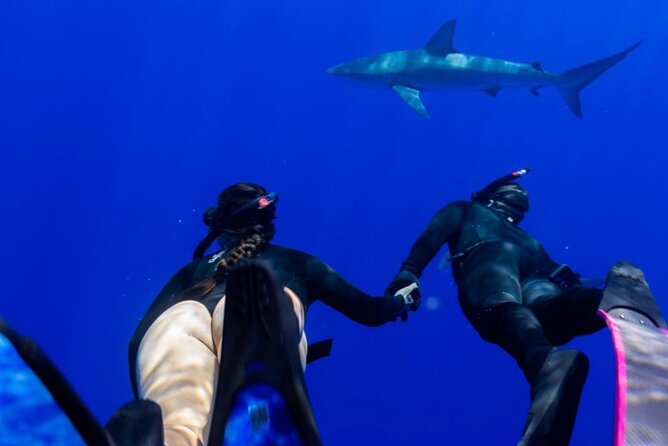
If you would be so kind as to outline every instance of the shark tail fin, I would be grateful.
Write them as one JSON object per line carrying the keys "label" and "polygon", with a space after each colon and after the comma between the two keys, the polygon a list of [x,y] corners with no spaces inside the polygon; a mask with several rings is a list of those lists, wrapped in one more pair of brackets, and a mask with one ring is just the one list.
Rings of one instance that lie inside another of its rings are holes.
{"label": "shark tail fin", "polygon": [[567,71],[561,74],[561,80],[559,88],[560,92],[571,112],[581,119],[582,115],[579,92],[606,71],[623,59],[629,53],[637,48],[643,42],[640,41],[623,51],[602,59]]}

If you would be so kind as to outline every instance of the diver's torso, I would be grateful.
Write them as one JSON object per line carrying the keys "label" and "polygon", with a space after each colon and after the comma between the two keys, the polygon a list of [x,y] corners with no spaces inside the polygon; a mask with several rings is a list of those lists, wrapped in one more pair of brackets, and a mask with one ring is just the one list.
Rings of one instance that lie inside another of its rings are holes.
{"label": "diver's torso", "polygon": [[517,258],[522,280],[533,277],[547,277],[556,265],[547,255],[546,251],[540,243],[521,229],[505,219],[501,214],[479,203],[473,202],[468,202],[464,204],[462,219],[457,233],[449,245],[450,253],[456,278],[465,272],[466,260],[474,251],[484,249],[489,243],[503,243]]}

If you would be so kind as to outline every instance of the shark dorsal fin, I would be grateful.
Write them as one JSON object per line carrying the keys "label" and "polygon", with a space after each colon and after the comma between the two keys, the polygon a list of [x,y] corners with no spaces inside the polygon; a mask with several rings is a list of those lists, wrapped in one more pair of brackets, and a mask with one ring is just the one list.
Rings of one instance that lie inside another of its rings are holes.
{"label": "shark dorsal fin", "polygon": [[542,65],[540,61],[535,61],[531,63],[532,68],[536,69],[535,70],[543,72],[544,70],[543,71]]}
{"label": "shark dorsal fin", "polygon": [[456,24],[456,19],[452,19],[444,24],[432,37],[429,42],[425,46],[425,50],[431,54],[437,56],[445,56],[451,53],[457,53],[458,51],[454,48],[453,41]]}

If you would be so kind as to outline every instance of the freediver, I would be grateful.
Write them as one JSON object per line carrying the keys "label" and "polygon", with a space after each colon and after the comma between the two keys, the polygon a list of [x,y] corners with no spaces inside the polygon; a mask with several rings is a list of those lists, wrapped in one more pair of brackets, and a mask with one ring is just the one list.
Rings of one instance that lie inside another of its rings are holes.
{"label": "freediver", "polygon": [[602,290],[585,287],[573,270],[552,260],[541,244],[518,226],[529,209],[528,195],[524,188],[514,180],[528,172],[524,169],[499,178],[472,196],[470,200],[450,203],[437,212],[413,245],[399,272],[388,287],[386,294],[390,296],[408,284],[417,282],[423,271],[444,244],[448,245],[454,278],[458,288],[459,303],[466,317],[483,339],[500,346],[516,360],[530,386],[531,402],[522,438],[517,446],[566,446],[571,436],[582,389],[588,373],[588,358],[580,351],[556,349],[576,336],[592,333],[604,327],[606,323],[596,315],[603,294]]}
{"label": "freediver", "polygon": [[[193,261],[184,267],[164,286],[137,327],[130,343],[129,362],[133,390],[138,400],[117,412],[106,427],[119,445],[142,441],[169,445],[206,445],[216,432],[219,439],[236,393],[247,383],[264,380],[278,389],[290,407],[294,423],[305,445],[321,444],[306,394],[303,375],[307,357],[307,345],[304,329],[306,311],[312,303],[319,300],[355,321],[368,326],[378,326],[397,319],[416,307],[410,296],[415,284],[396,296],[374,298],[354,287],[320,259],[299,251],[272,244],[277,196],[258,185],[244,183],[229,186],[219,195],[217,204],[204,213],[204,222],[209,228],[208,234],[195,249]],[[145,435],[145,428],[128,423],[127,419],[154,418],[161,412],[163,428],[157,434],[155,427],[150,441],[136,439]],[[223,249],[205,257],[205,251],[216,240]]]}

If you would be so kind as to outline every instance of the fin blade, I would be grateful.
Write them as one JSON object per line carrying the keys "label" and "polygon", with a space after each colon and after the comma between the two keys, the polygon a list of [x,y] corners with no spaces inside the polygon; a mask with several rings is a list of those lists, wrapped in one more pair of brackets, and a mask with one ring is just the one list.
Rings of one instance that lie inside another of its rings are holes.
{"label": "fin blade", "polygon": [[[17,429],[17,438],[26,440],[31,438],[30,444],[53,444],[54,440],[57,444],[92,444],[104,446],[111,446],[111,442],[105,431],[71,386],[62,373],[37,344],[29,338],[22,336],[0,318],[0,369],[3,373],[3,384],[0,388],[0,419],[9,421],[8,427]],[[14,443],[10,432],[10,442]],[[13,383],[18,379],[17,386]]]}
{"label": "fin blade", "polygon": [[315,361],[326,357],[330,355],[332,349],[333,339],[329,338],[308,345],[306,362],[309,364]]}
{"label": "fin blade", "polygon": [[409,105],[409,106],[419,114],[427,118],[431,118],[427,112],[426,109],[422,103],[419,95],[420,91],[413,88],[400,85],[396,85],[391,88]]}
{"label": "fin blade", "polygon": [[425,46],[425,50],[431,54],[437,56],[446,56],[447,54],[459,52],[454,47],[453,43],[456,24],[456,19],[452,19],[444,24],[431,38]]}
{"label": "fin blade", "polygon": [[610,269],[598,314],[603,316],[611,332],[617,365],[617,381],[615,403],[615,445],[643,444],[643,438],[650,438],[659,444],[666,444],[668,440],[668,425],[664,423],[654,423],[653,419],[666,419],[668,408],[665,404],[657,404],[657,398],[648,398],[647,395],[665,395],[668,390],[666,378],[668,374],[668,363],[664,360],[668,354],[668,333],[665,321],[648,285],[642,269],[628,262],[618,262]]}

